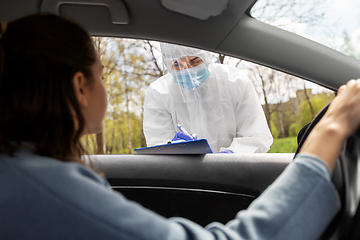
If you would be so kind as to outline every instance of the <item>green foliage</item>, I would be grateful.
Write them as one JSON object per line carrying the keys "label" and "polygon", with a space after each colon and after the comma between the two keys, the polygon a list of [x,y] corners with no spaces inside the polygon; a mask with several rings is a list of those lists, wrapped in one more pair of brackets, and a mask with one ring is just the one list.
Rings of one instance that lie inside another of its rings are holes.
{"label": "green foliage", "polygon": [[90,134],[92,135],[87,135],[83,136],[80,140],[81,143],[84,147],[88,155],[89,154],[96,154],[96,147],[97,149],[96,140],[96,134]]}
{"label": "green foliage", "polygon": [[144,146],[142,130],[142,107],[144,99],[144,89],[148,86],[150,82],[158,78],[163,73],[153,64],[149,64],[153,58],[152,54],[144,49],[151,43],[137,40],[113,38],[106,38],[94,37],[95,47],[101,59],[104,66],[103,75],[106,89],[108,93],[108,108],[103,131],[97,136],[96,134],[85,136],[80,140],[90,154],[97,154],[97,137],[103,140],[105,153],[108,154],[124,154],[133,153],[132,149]]}
{"label": "green foliage", "polygon": [[295,153],[295,152],[297,148],[297,141],[296,137],[287,137],[289,138],[275,139],[271,147],[270,148],[269,153]]}
{"label": "green foliage", "polygon": [[[113,154],[128,154],[129,136],[128,124],[127,119],[127,114],[123,112],[115,119],[106,119],[105,123],[106,123],[105,127],[106,131],[105,140],[105,145],[106,153]],[[141,137],[142,131],[141,127],[142,125],[142,119],[134,113],[130,113],[130,121],[132,141],[132,148],[136,148],[141,147]]]}
{"label": "green foliage", "polygon": [[279,134],[275,123],[272,119],[271,121],[271,129],[273,138],[278,138],[279,136]]}
{"label": "green foliage", "polygon": [[294,123],[293,122],[290,126],[289,131],[289,137],[295,137],[297,136],[299,131],[300,131],[300,126],[298,122]]}
{"label": "green foliage", "polygon": [[[125,112],[119,114],[116,118],[112,119],[106,118],[105,121],[105,126],[103,132],[103,136],[105,144],[105,153],[110,154],[128,154],[128,144],[129,137],[128,133],[127,116]],[[133,113],[130,113],[130,119],[132,142],[132,148],[136,148],[143,147],[141,142],[142,128],[142,118]],[[87,136],[82,137],[81,142],[86,149],[89,154],[96,154],[96,134],[86,135]]]}
{"label": "green foliage", "polygon": [[[323,93],[315,96],[311,99],[311,103],[314,111],[314,116],[328,103],[334,98],[334,95],[333,94]],[[312,121],[311,110],[307,101],[303,101],[300,106],[301,114],[301,121],[302,127],[311,121]]]}

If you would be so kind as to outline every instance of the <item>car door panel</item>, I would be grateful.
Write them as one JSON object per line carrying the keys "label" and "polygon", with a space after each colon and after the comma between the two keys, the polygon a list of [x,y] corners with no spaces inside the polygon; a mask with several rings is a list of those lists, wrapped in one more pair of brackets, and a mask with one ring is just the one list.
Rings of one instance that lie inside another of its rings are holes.
{"label": "car door panel", "polygon": [[96,160],[96,164],[105,174],[111,186],[129,199],[135,201],[152,210],[166,217],[184,217],[192,220],[204,226],[213,221],[225,223],[233,218],[239,210],[246,209],[251,202],[269,186],[284,169],[293,158],[293,154],[209,154],[205,155],[101,155],[93,156]]}

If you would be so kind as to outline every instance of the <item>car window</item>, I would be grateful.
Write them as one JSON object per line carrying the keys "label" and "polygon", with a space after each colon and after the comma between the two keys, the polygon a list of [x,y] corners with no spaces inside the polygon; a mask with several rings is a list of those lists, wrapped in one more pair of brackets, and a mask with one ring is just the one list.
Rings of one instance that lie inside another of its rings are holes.
{"label": "car window", "polygon": [[360,48],[358,43],[360,39],[360,2],[356,0],[319,0],[315,1],[299,0],[259,0],[250,11],[251,16],[269,24],[281,28],[317,42],[360,60]]}
{"label": "car window", "polygon": [[[104,65],[104,80],[108,94],[108,108],[103,131],[98,134],[83,136],[82,142],[91,154],[134,154],[133,149],[146,146],[146,141],[143,132],[143,107],[146,91],[149,85],[165,73],[160,50],[160,43],[155,41],[115,38],[94,37],[94,43]],[[325,105],[334,98],[334,93],[320,86],[282,72],[236,58],[214,53],[214,61],[238,68],[252,82],[261,103],[269,127],[274,138],[274,142],[270,149],[269,153],[294,153],[297,147],[296,137],[301,127],[310,122]]]}

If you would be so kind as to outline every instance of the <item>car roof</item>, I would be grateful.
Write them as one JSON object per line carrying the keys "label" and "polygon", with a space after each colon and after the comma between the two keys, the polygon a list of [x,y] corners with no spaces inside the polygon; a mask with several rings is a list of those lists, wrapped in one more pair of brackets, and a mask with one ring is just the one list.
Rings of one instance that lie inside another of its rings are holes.
{"label": "car roof", "polygon": [[[360,77],[360,66],[359,61],[312,41],[281,29],[271,26],[251,17],[249,11],[256,1],[250,0],[227,0],[221,1],[223,5],[210,1],[205,0],[205,4],[200,0],[184,0],[182,5],[173,4],[180,1],[164,0],[70,0],[25,0],[19,1],[3,0],[0,9],[0,21],[10,21],[29,14],[43,12],[49,12],[72,18],[86,28],[91,35],[133,38],[163,41],[191,46],[228,55],[264,65],[311,81],[332,89],[336,89],[349,80]],[[207,9],[212,7],[214,11],[206,19]],[[194,11],[194,1],[197,5],[197,11]]]}

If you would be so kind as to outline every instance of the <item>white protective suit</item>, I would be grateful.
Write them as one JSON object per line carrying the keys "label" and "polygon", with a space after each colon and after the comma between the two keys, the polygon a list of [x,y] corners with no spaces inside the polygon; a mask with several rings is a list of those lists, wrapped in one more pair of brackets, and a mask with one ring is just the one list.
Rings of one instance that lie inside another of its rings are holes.
{"label": "white protective suit", "polygon": [[[213,63],[213,57],[212,53],[197,49],[162,43],[163,62],[170,73],[167,74],[150,84],[144,101],[144,118],[143,127],[147,145],[151,146],[171,140],[178,131],[177,124],[181,124],[189,133],[196,133],[199,139],[207,139],[213,152],[229,150],[235,153],[263,153],[268,151],[273,141],[263,110],[251,81],[241,73],[238,69],[228,65]],[[173,75],[177,73],[171,67],[173,62],[184,56],[197,56],[201,58],[210,72],[210,76],[193,90],[182,87],[174,81]]]}

